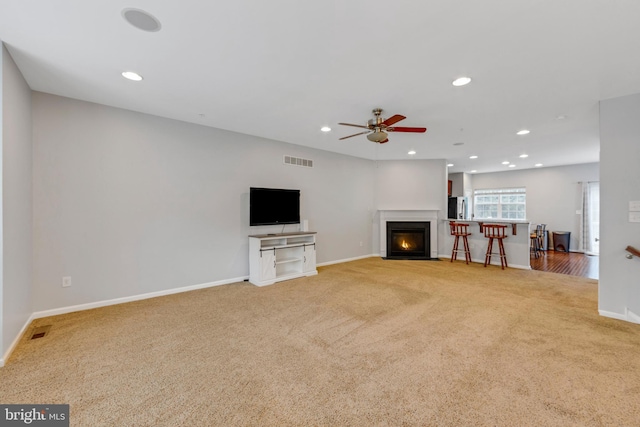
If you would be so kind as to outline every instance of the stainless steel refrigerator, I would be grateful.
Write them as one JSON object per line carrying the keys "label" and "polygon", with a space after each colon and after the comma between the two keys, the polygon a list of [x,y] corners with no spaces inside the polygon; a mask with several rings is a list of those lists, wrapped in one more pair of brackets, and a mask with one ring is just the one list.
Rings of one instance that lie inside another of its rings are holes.
{"label": "stainless steel refrigerator", "polygon": [[468,212],[468,201],[466,197],[448,197],[448,219],[460,219],[465,220],[469,219]]}

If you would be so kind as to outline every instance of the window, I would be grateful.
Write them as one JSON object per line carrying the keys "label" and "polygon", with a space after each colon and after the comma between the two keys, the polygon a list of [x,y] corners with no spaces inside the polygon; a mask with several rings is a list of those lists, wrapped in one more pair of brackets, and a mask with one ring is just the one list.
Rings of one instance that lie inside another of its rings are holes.
{"label": "window", "polygon": [[474,190],[474,219],[517,219],[524,220],[526,217],[526,188],[503,188],[501,189],[490,189]]}

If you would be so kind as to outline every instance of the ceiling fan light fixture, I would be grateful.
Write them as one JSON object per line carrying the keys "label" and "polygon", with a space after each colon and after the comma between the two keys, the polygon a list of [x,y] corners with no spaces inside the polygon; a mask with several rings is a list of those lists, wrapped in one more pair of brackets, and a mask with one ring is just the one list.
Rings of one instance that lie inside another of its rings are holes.
{"label": "ceiling fan light fixture", "polygon": [[378,143],[386,140],[388,136],[388,134],[382,131],[376,131],[378,132],[374,132],[367,135],[367,139],[368,139],[373,142],[378,142]]}

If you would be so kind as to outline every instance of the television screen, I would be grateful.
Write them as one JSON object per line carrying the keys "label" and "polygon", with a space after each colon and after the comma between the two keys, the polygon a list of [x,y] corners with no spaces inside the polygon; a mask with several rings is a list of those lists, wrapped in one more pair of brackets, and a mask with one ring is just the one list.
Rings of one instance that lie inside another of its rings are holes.
{"label": "television screen", "polygon": [[260,188],[250,187],[250,226],[264,225],[287,224],[293,224],[300,223],[300,190],[279,189],[267,188]]}

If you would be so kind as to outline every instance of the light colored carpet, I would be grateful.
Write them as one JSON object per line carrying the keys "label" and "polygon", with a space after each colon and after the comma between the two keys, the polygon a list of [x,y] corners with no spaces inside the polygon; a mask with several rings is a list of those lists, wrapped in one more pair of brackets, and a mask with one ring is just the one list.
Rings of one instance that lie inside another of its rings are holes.
{"label": "light colored carpet", "polygon": [[49,336],[34,340],[23,339],[0,374],[0,403],[69,403],[73,426],[445,426],[633,426],[640,424],[640,326],[598,316],[596,281],[563,275],[443,261],[389,261],[371,258],[320,268],[320,275],[260,288],[241,283],[37,320],[33,326],[52,324]]}

